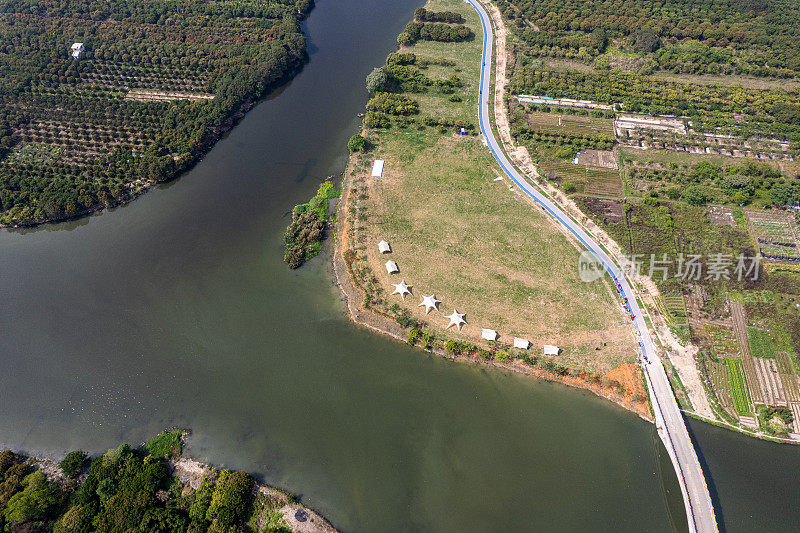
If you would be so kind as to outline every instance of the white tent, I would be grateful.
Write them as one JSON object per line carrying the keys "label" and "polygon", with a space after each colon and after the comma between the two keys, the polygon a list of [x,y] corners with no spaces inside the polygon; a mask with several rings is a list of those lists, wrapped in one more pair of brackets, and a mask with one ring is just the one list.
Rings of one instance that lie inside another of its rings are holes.
{"label": "white tent", "polygon": [[531,344],[528,340],[516,337],[515,336],[513,343],[514,348],[526,349],[526,350],[530,348],[530,344]]}
{"label": "white tent", "polygon": [[371,176],[374,177],[382,177],[382,175],[384,164],[384,160],[375,160],[373,164],[372,169]]}
{"label": "white tent", "polygon": [[388,273],[391,274],[399,272],[399,269],[397,265],[394,261],[390,260],[385,263],[385,265]]}
{"label": "white tent", "polygon": [[432,294],[433,295],[427,296],[423,295],[423,299],[421,303],[416,307],[420,307],[424,306],[426,309],[426,316],[431,309],[438,310],[438,303],[442,303],[434,297],[436,296]]}
{"label": "white tent", "polygon": [[557,346],[551,345],[544,345],[543,347],[543,351],[544,355],[547,355],[554,356],[558,355],[560,350]]}
{"label": "white tent", "polygon": [[378,246],[380,253],[391,253],[391,248],[388,242],[384,240],[383,240],[378,243]]}
{"label": "white tent", "polygon": [[392,285],[396,288],[391,294],[400,294],[403,300],[406,294],[411,295],[411,285],[407,285],[404,280],[397,284]]}
{"label": "white tent", "polygon": [[496,330],[483,328],[482,331],[482,338],[486,340],[497,340],[499,334],[495,331]]}
{"label": "white tent", "polygon": [[468,324],[464,318],[465,314],[459,314],[455,308],[453,313],[447,317],[450,321],[446,329],[454,325],[458,328],[459,332],[464,324]]}

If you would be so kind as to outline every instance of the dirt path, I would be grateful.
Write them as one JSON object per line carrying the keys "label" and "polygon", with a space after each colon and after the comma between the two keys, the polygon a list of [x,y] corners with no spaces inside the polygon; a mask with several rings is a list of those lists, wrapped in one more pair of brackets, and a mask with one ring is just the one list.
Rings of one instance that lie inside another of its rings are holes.
{"label": "dirt path", "polygon": [[[494,100],[495,121],[503,147],[510,158],[523,172],[530,179],[544,190],[570,214],[582,223],[584,227],[602,244],[608,249],[612,258],[618,261],[621,255],[621,248],[613,239],[582,212],[574,202],[557,189],[541,178],[536,165],[525,147],[515,145],[511,136],[507,110],[504,100],[508,78],[507,68],[508,56],[506,45],[508,33],[499,10],[492,2],[480,0],[492,19],[496,41],[495,89]],[[710,419],[716,419],[703,386],[699,370],[694,360],[697,348],[693,346],[683,347],[663,323],[663,327],[656,326],[662,339],[672,351],[670,359],[687,391],[692,405],[698,414]],[[637,281],[645,285],[655,299],[659,295],[657,287],[649,278],[642,276]]]}

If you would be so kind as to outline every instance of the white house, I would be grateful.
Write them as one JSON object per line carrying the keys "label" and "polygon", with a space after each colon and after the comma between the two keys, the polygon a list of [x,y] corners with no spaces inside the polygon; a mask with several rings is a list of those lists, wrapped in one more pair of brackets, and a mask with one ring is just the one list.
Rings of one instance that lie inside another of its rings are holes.
{"label": "white house", "polygon": [[374,177],[382,177],[382,175],[384,164],[384,160],[375,160],[373,164],[372,169],[371,176]]}
{"label": "white house", "polygon": [[483,328],[482,331],[482,338],[486,340],[497,340],[499,334],[495,331],[496,330]]}
{"label": "white house", "polygon": [[78,59],[81,53],[85,51],[84,43],[80,43],[76,42],[71,45],[71,54],[74,59]]}
{"label": "white house", "polygon": [[380,253],[384,254],[385,253],[391,253],[391,248],[388,242],[384,240],[383,240],[378,243],[378,246]]}
{"label": "white house", "polygon": [[559,354],[560,350],[557,346],[551,345],[544,345],[543,347],[543,351],[544,355],[555,356]]}
{"label": "white house", "polygon": [[385,267],[386,267],[388,273],[391,274],[399,272],[399,269],[397,265],[394,261],[390,260],[385,263]]}
{"label": "white house", "polygon": [[531,344],[528,340],[516,337],[515,336],[513,343],[514,348],[526,349],[526,350],[530,348],[530,344]]}

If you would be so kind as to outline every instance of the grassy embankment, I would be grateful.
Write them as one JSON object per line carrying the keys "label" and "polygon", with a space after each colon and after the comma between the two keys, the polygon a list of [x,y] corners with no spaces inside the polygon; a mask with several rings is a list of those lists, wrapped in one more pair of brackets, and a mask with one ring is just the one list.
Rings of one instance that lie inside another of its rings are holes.
{"label": "grassy embankment", "polygon": [[[439,91],[434,83],[423,92],[405,93],[419,104],[419,113],[391,118],[390,128],[368,128],[366,134],[374,147],[369,153],[353,155],[349,169],[347,214],[352,225],[348,237],[351,248],[345,254],[354,276],[366,292],[365,305],[429,334],[421,344],[430,344],[430,338],[455,340],[449,347],[478,345],[487,358],[523,357],[554,371],[599,376],[636,358],[628,323],[608,287],[601,282],[588,284],[580,281],[577,268],[579,251],[557,226],[523,196],[508,189],[509,180],[493,181],[502,175],[478,136],[458,136],[455,129],[425,126],[428,117],[467,121],[477,127],[477,104],[482,35],[479,17],[469,5],[457,0],[431,0],[425,7],[430,10],[459,12],[476,35],[475,40],[463,43],[419,42],[400,51],[415,54],[421,73],[432,81],[458,76],[464,85],[451,94]],[[441,300],[440,311],[427,314],[417,306],[422,296],[433,293]],[[460,333],[455,328],[445,329],[453,308],[466,315],[467,324]],[[390,292],[402,279],[413,286],[413,295],[403,300]],[[507,349],[515,335],[532,341],[530,353]],[[370,162],[375,159],[386,160],[383,178],[369,178]],[[539,356],[545,343],[559,345],[564,352],[552,359]],[[498,330],[499,342],[481,341],[481,327]],[[378,254],[377,243],[384,238],[393,245],[390,256]],[[389,276],[383,264],[388,258],[397,262],[401,273]]]}

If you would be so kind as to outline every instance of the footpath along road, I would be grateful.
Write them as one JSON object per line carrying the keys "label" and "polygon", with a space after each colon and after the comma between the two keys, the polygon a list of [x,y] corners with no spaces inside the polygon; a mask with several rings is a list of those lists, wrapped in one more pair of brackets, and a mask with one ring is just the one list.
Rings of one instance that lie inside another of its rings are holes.
{"label": "footpath along road", "polygon": [[477,11],[481,19],[484,34],[479,102],[479,121],[482,134],[494,157],[504,171],[517,186],[540,205],[593,254],[597,261],[611,276],[624,299],[634,325],[642,352],[640,361],[650,392],[657,430],[673,463],[683,495],[690,532],[717,533],[718,527],[710,495],[703,472],[659,355],[651,339],[644,317],[629,283],[621,270],[593,238],[588,235],[579,224],[566,214],[560,207],[530,184],[512,165],[499,145],[491,129],[489,106],[491,71],[494,37],[489,16],[477,0],[465,0]]}

